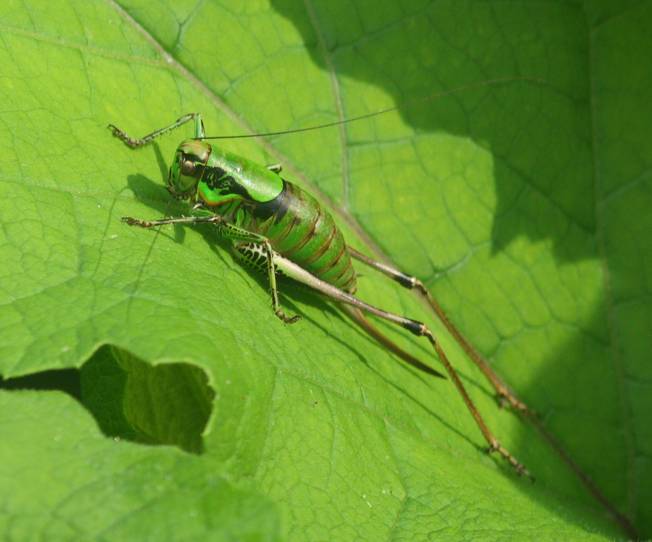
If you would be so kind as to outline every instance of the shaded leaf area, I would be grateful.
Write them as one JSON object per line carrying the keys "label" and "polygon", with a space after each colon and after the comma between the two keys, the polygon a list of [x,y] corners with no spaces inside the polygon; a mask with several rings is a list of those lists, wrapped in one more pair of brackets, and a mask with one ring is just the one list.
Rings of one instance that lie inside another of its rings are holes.
{"label": "shaded leaf area", "polygon": [[200,453],[202,449],[202,433],[209,419],[214,391],[208,386],[205,373],[194,365],[174,363],[153,367],[123,350],[105,344],[79,369],[50,370],[4,380],[0,378],[0,389],[11,390],[35,390],[62,391],[77,400],[95,419],[103,433],[108,436],[146,444],[165,444],[174,445],[187,452]]}
{"label": "shaded leaf area", "polygon": [[158,444],[174,444],[187,451],[198,453],[203,449],[201,435],[208,421],[215,392],[208,386],[205,372],[193,365],[174,363],[153,367],[126,352],[110,347],[102,347],[81,369],[81,386],[83,402],[94,415],[100,427],[105,434],[145,443]]}
{"label": "shaded leaf area", "polygon": [[[366,122],[292,138],[224,143],[229,149],[265,164],[283,162],[286,175],[330,203],[352,244],[370,254],[377,250],[425,280],[463,330],[543,418],[611,499],[649,532],[644,492],[650,487],[644,338],[649,318],[645,205],[649,194],[649,137],[645,138],[646,91],[624,92],[636,74],[639,89],[649,88],[640,55],[601,63],[624,34],[636,52],[650,8],[635,3],[630,11],[579,3],[409,2],[366,9],[362,2],[297,3],[135,2],[93,4],[60,1],[28,10],[13,0],[0,6],[0,222],[0,373],[9,378],[82,365],[82,391],[107,433],[172,443],[202,454],[107,440],[73,399],[49,393],[3,393],[2,477],[18,490],[4,493],[2,511],[26,511],[18,535],[68,526],[85,535],[106,531],[106,538],[120,538],[126,529],[171,538],[177,522],[197,539],[226,538],[235,524],[253,539],[467,539],[472,538],[605,539],[620,532],[531,428],[497,407],[489,388],[439,324],[432,325],[494,432],[537,475],[537,484],[525,483],[484,453],[484,442],[451,384],[414,374],[364,336],[330,304],[293,285],[283,284],[283,305],[305,317],[295,326],[282,326],[270,311],[265,282],[238,267],[211,228],[132,230],[119,222],[120,216],[152,217],[185,212],[183,204],[170,201],[161,181],[181,134],[162,138],[156,146],[133,153],[108,136],[107,121],[140,136],[189,111],[202,111],[208,133],[236,133],[304,126],[379,109],[469,82],[521,75],[545,80],[484,86]],[[365,269],[359,295],[385,307],[432,323],[433,317],[416,299]],[[178,389],[193,428],[161,424],[180,403],[165,404],[169,389]],[[426,346],[380,323],[380,328],[413,354],[436,364]],[[51,493],[34,500],[34,480],[53,479]],[[213,412],[202,440],[196,440],[212,405]]]}
{"label": "shaded leaf area", "polygon": [[0,389],[9,390],[27,390],[60,391],[65,393],[76,400],[81,401],[81,391],[80,372],[76,369],[60,369],[58,370],[48,370],[14,378],[4,379],[0,376]]}

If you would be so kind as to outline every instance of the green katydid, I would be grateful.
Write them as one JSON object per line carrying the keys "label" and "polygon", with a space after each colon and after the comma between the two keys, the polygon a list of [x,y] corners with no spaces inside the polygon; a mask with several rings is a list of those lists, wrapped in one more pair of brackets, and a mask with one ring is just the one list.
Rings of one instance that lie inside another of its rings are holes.
{"label": "green katydid", "polygon": [[[421,281],[389,265],[374,260],[348,246],[329,213],[309,194],[280,176],[281,165],[263,166],[220,149],[205,140],[246,138],[297,133],[345,124],[399,110],[396,106],[362,115],[306,128],[250,134],[226,135],[206,137],[200,115],[196,113],[184,115],[171,124],[140,138],[133,138],[113,125],[108,125],[114,135],[132,148],[142,147],[160,136],[194,120],[194,138],[183,141],[178,147],[168,175],[167,187],[172,196],[192,203],[189,215],[148,221],[129,217],[122,217],[127,224],[148,228],[168,224],[212,224],[220,235],[232,242],[235,256],[243,263],[266,272],[270,287],[274,312],[285,323],[295,323],[300,317],[286,315],[280,306],[276,284],[276,272],[282,273],[337,302],[362,329],[389,350],[412,366],[434,376],[443,377],[441,373],[401,349],[369,322],[364,313],[371,313],[428,340],[463,399],[489,446],[487,451],[499,453],[520,475],[531,476],[525,467],[499,443],[487,426],[465,389],[458,375],[429,328],[422,323],[375,307],[355,297],[356,277],[352,260],[356,260],[377,270],[409,289],[414,290],[427,301],[445,327],[494,388],[501,405],[508,405],[531,421],[547,442],[578,477],[592,495],[600,502],[631,537],[636,538],[636,532],[627,518],[616,509],[548,431],[535,414],[511,392],[486,361],[458,330]],[[544,80],[528,77],[512,77],[467,84],[410,101],[414,103],[424,102],[480,86],[497,85],[519,81],[545,86]]]}
{"label": "green katydid", "polygon": [[225,137],[206,137],[200,114],[192,113],[181,117],[171,124],[140,138],[133,138],[113,125],[108,125],[114,135],[132,148],[143,147],[156,138],[193,120],[195,138],[183,141],[178,147],[168,175],[167,188],[173,197],[189,201],[192,205],[189,216],[147,220],[123,217],[126,224],[148,228],[169,224],[212,224],[220,236],[231,241],[235,257],[244,264],[267,273],[274,312],[285,323],[295,323],[300,316],[286,314],[280,306],[276,278],[277,272],[302,283],[337,302],[364,331],[407,363],[433,376],[444,377],[441,373],[401,349],[369,322],[363,313],[371,313],[428,340],[460,394],[488,444],[488,452],[496,452],[512,465],[518,474],[530,476],[528,471],[496,438],[486,424],[431,330],[423,323],[373,306],[355,297],[357,275],[353,266],[353,259],[375,268],[407,288],[415,290],[427,299],[445,325],[486,376],[502,401],[523,412],[529,412],[527,408],[505,385],[487,363],[456,329],[421,281],[381,262],[375,261],[348,246],[331,216],[314,197],[280,176],[281,166],[263,166],[224,150],[205,140]]}

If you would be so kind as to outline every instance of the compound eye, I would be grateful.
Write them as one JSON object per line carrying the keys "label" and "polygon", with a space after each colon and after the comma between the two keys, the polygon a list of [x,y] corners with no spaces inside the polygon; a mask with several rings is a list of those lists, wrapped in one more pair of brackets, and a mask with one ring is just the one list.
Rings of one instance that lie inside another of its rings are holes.
{"label": "compound eye", "polygon": [[196,171],[196,166],[195,162],[192,161],[187,159],[183,159],[181,162],[181,173],[186,176],[194,176],[194,175]]}

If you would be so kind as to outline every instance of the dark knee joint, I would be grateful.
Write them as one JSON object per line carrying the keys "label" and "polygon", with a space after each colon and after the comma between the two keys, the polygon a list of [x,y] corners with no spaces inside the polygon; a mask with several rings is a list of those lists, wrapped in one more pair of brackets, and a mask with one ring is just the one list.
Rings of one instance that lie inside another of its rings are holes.
{"label": "dark knee joint", "polygon": [[401,273],[397,273],[394,278],[400,285],[408,289],[414,289],[418,282],[417,278]]}
{"label": "dark knee joint", "polygon": [[426,326],[422,323],[416,320],[406,319],[406,321],[401,325],[412,333],[417,336],[422,336],[427,334],[427,330]]}

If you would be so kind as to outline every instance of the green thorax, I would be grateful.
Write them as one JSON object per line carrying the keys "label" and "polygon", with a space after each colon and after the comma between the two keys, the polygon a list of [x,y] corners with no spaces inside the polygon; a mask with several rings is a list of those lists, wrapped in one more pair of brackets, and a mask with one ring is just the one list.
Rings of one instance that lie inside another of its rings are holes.
{"label": "green thorax", "polygon": [[236,155],[219,148],[214,145],[210,145],[210,153],[201,174],[197,187],[197,199],[202,201],[209,206],[214,206],[236,199],[240,199],[253,203],[266,203],[276,198],[283,189],[283,180],[275,173],[266,168],[247,159]]}

